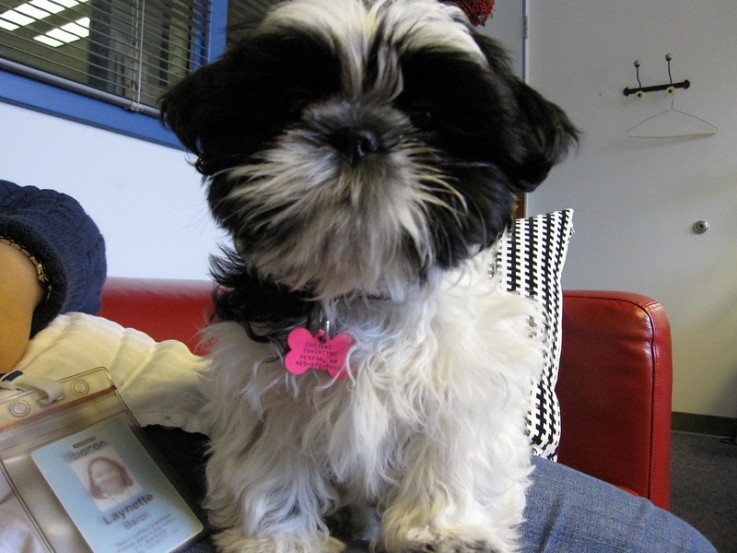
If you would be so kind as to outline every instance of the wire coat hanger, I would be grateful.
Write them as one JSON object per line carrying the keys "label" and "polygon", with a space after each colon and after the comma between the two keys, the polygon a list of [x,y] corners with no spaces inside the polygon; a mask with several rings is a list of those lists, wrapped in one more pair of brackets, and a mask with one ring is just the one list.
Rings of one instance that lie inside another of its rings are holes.
{"label": "wire coat hanger", "polygon": [[672,95],[670,108],[649,117],[628,130],[627,136],[635,138],[665,138],[688,137],[704,136],[716,134],[718,130],[716,126],[697,116],[675,108],[675,92],[668,92]]}

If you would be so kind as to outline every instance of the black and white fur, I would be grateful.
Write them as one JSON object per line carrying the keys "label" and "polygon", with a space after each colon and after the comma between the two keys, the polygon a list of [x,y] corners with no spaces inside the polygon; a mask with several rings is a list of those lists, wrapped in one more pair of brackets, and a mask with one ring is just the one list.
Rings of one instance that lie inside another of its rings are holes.
{"label": "black and white fur", "polygon": [[[215,263],[215,274],[224,289],[216,299],[218,321],[209,331],[214,338],[208,411],[212,434],[207,503],[219,548],[228,553],[302,553],[341,550],[342,544],[328,533],[326,518],[350,510],[353,530],[390,552],[514,552],[531,468],[524,423],[532,386],[542,365],[542,350],[529,325],[537,311],[522,299],[505,294],[485,273],[486,261],[512,218],[516,193],[532,191],[576,141],[576,131],[561,110],[512,75],[503,51],[491,40],[474,33],[460,9],[432,0],[294,0],[280,4],[219,60],[188,77],[164,96],[163,118],[198,159],[198,168],[208,179],[208,202],[217,221],[233,238],[233,251]],[[285,371],[286,336],[293,327],[318,328],[326,322],[355,341],[346,361],[347,379],[334,379],[321,370],[295,376]]]}

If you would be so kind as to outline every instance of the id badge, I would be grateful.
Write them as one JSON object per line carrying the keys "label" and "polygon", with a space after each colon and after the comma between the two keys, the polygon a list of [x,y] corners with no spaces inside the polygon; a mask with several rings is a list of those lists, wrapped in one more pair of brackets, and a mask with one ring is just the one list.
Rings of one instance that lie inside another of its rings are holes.
{"label": "id badge", "polygon": [[96,369],[61,381],[65,395],[52,405],[41,404],[38,392],[25,392],[0,403],[0,458],[4,472],[18,500],[22,504],[39,540],[49,552],[59,553],[170,553],[181,549],[203,533],[204,527],[192,506],[182,497],[157,461],[143,444],[138,425],[120,398],[106,370]]}

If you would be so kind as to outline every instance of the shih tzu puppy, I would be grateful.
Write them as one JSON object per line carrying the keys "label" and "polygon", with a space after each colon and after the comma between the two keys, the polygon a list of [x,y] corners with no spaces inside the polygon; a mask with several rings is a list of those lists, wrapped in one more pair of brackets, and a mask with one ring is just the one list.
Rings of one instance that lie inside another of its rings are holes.
{"label": "shih tzu puppy", "polygon": [[515,551],[531,466],[523,422],[544,355],[533,323],[539,315],[524,299],[504,293],[486,273],[486,263],[513,216],[516,193],[532,191],[576,141],[576,131],[563,112],[511,74],[504,52],[491,39],[475,34],[461,9],[435,0],[294,0],[279,4],[218,61],[195,72],[172,89],[161,102],[164,120],[198,158],[197,167],[207,177],[209,206],[217,222],[232,236],[233,246],[213,267],[222,289],[216,299],[208,412],[212,429],[207,504],[219,549],[229,553],[306,553],[342,550],[343,544],[327,528],[331,517],[387,552],[500,553]]}

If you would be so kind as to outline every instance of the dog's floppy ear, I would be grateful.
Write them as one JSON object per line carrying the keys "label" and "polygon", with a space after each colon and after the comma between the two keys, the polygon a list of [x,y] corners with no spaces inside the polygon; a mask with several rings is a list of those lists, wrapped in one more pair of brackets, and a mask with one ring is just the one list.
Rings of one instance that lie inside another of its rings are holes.
{"label": "dog's floppy ear", "polygon": [[550,169],[564,158],[577,142],[578,132],[561,108],[545,99],[537,92],[518,79],[513,86],[518,107],[519,141],[519,150],[512,153],[511,159],[513,172],[518,186],[525,192],[531,192],[546,178]]}
{"label": "dog's floppy ear", "polygon": [[202,147],[202,137],[208,135],[216,113],[217,78],[218,70],[215,63],[202,68],[184,79],[168,91],[162,98],[160,103],[161,117],[164,124],[172,130],[187,149],[199,156],[203,154]]}
{"label": "dog's floppy ear", "polygon": [[220,60],[199,69],[185,78],[164,94],[160,103],[161,117],[164,124],[172,130],[187,149],[198,156],[197,169],[205,175],[211,175],[235,155],[242,139],[234,134],[243,115],[231,90],[232,83],[237,81],[238,76],[231,71],[232,61],[227,55]]}
{"label": "dog's floppy ear", "polygon": [[506,55],[493,39],[476,33],[475,38],[477,43],[481,48],[492,70],[509,88],[509,100],[512,113],[509,123],[511,132],[514,137],[509,143],[510,150],[506,152],[502,167],[515,185],[522,191],[531,192],[545,179],[552,166],[562,160],[565,156],[577,143],[579,132],[560,107],[550,102],[526,84],[511,72]]}

